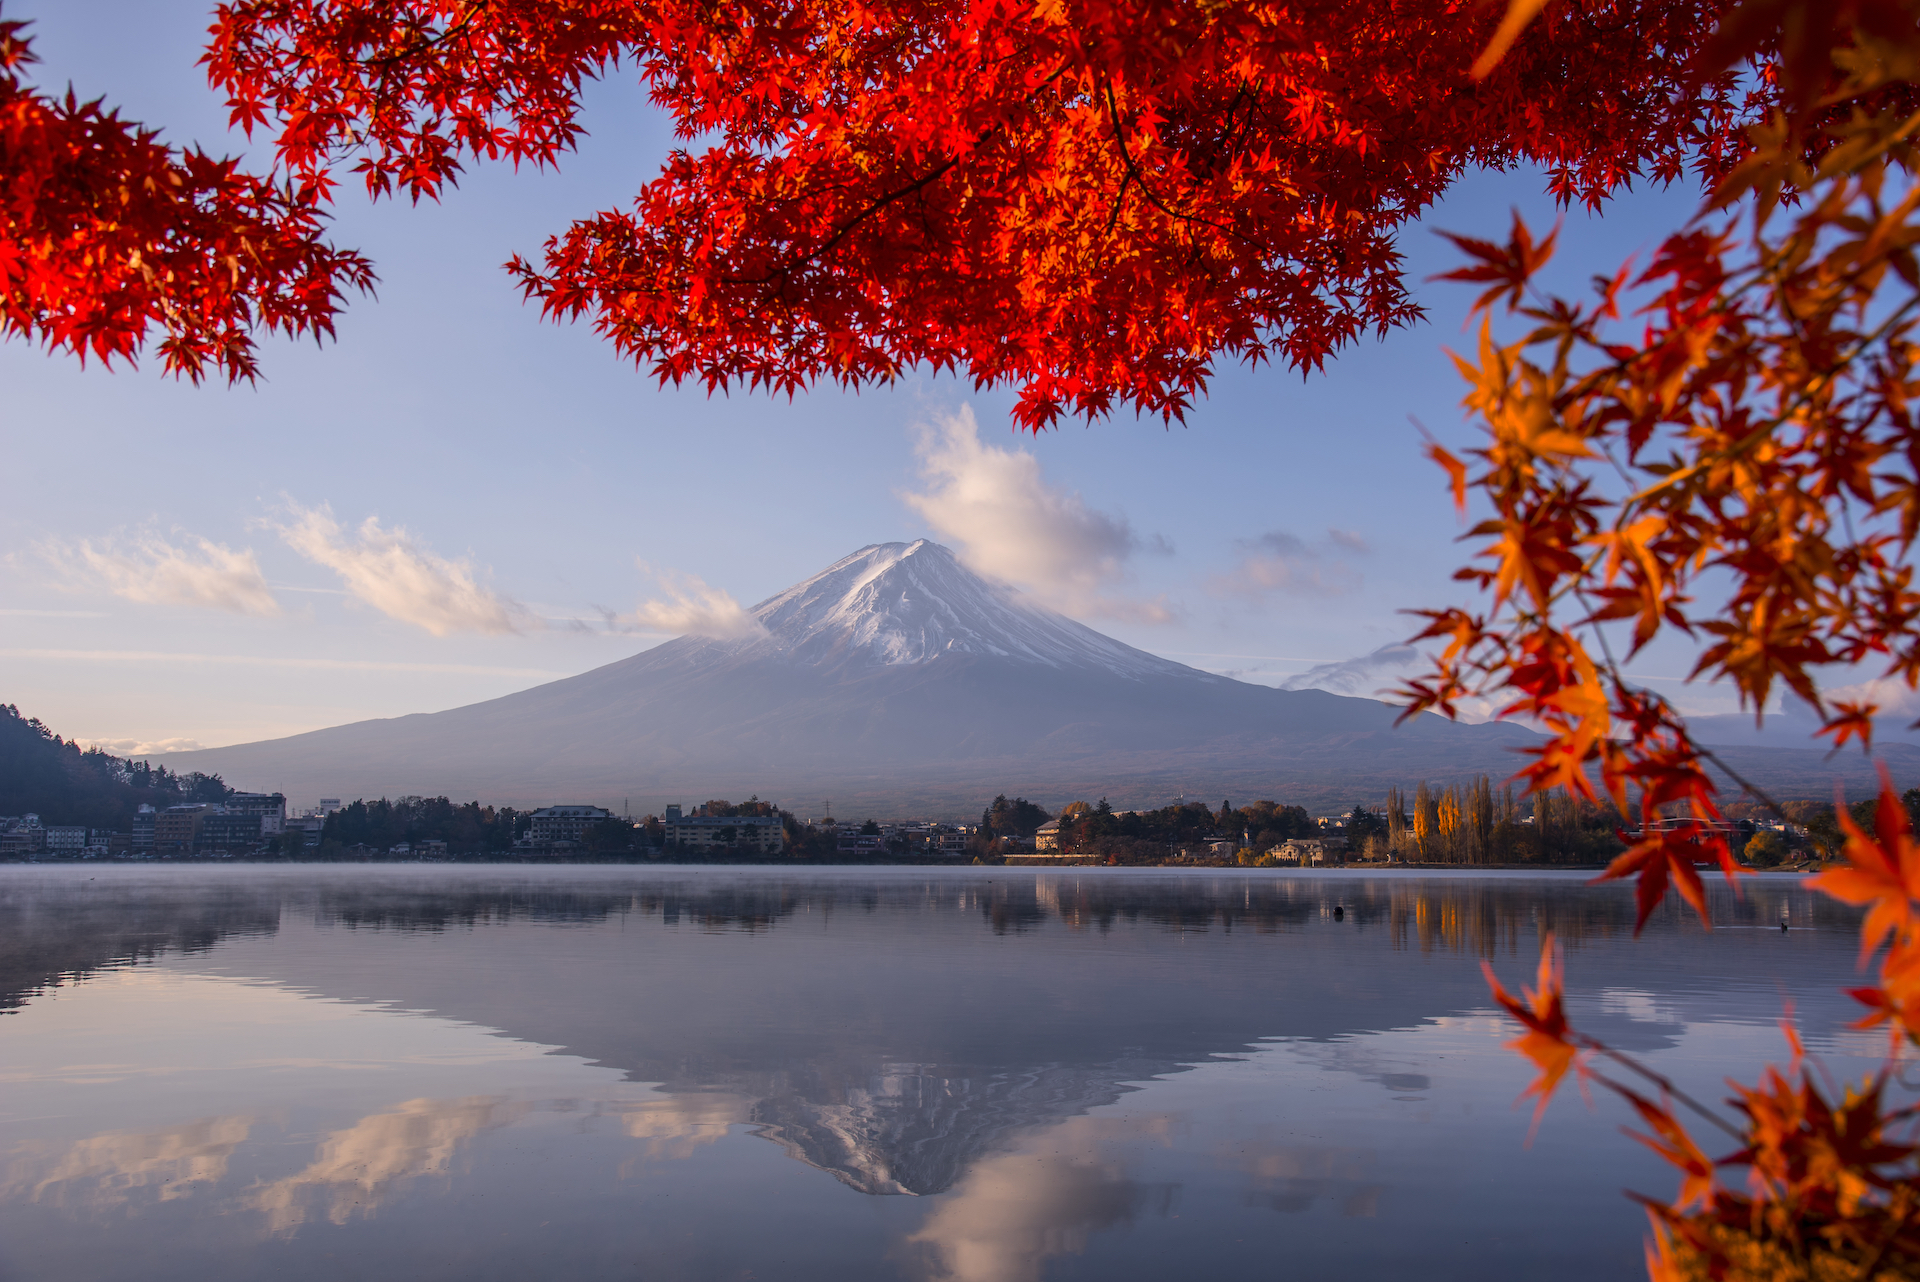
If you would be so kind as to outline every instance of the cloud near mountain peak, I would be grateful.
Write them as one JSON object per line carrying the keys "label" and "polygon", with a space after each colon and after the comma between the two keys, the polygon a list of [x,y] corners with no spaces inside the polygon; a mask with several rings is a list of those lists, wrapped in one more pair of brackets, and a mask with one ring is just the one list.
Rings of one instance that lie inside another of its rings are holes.
{"label": "cloud near mountain peak", "polygon": [[961,561],[977,573],[1020,587],[1047,604],[1074,615],[1143,623],[1167,623],[1178,616],[1166,600],[1130,597],[1117,590],[1129,576],[1131,559],[1144,552],[1168,555],[1173,548],[1162,536],[1140,539],[1124,516],[1091,508],[1081,494],[1047,482],[1037,456],[1026,450],[1000,448],[983,443],[971,406],[935,417],[921,428],[917,448],[923,487],[900,496],[944,540],[953,544]]}
{"label": "cloud near mountain peak", "polygon": [[663,633],[671,636],[690,635],[721,640],[742,639],[766,635],[766,628],[726,590],[710,586],[695,575],[660,572],[654,576],[663,596],[641,602],[630,615],[610,617],[609,624],[619,629]]}

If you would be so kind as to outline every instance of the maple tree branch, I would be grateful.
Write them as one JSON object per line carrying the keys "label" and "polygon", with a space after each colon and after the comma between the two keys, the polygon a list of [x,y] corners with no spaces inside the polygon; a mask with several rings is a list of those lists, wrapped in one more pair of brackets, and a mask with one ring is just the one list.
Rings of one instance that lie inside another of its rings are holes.
{"label": "maple tree branch", "polygon": [[[1744,1141],[1746,1137],[1739,1129],[1678,1088],[1667,1078],[1642,1065],[1630,1057],[1609,1047],[1587,1034],[1571,1031],[1570,1039],[1585,1049],[1619,1064],[1658,1086],[1662,1092],[1737,1141]],[[1626,1093],[1625,1088],[1599,1073],[1588,1070],[1589,1075],[1617,1093]]]}
{"label": "maple tree branch", "polygon": [[478,15],[488,7],[485,0],[478,0],[468,5],[466,13],[456,23],[439,34],[422,40],[409,49],[401,50],[383,57],[360,59],[359,65],[383,70],[396,64],[431,51],[453,39],[470,27]]}
{"label": "maple tree branch", "polygon": [[[1816,388],[1828,385],[1833,377],[1885,341],[1920,301],[1916,294],[1802,385],[1802,390],[1775,414],[1729,448],[1717,452],[1618,502],[1611,530],[1617,536],[1663,492],[1695,476],[1715,462],[1744,455],[1783,426],[1813,400]],[[1713,752],[1693,743],[1688,735],[1688,746],[1697,756],[1713,764],[1749,794],[1759,799],[1770,810],[1785,817],[1778,803]],[[1575,574],[1541,603],[1540,624],[1552,628],[1553,607],[1593,575],[1601,557],[1598,549]],[[1590,373],[1581,380],[1582,387],[1598,390],[1611,380],[1625,377],[1633,358],[1616,359],[1604,373]],[[1596,627],[1596,634],[1606,655],[1609,672],[1620,687],[1631,690],[1610,651],[1605,635]],[[1860,545],[1852,526],[1850,507],[1843,499],[1842,520],[1850,546]],[[1634,480],[1608,448],[1601,453],[1631,489]],[[1546,320],[1549,304],[1529,278],[1526,286]],[[1878,265],[1877,261],[1856,267],[1846,275],[1857,288],[1863,272]],[[1570,341],[1597,344],[1593,336],[1570,330],[1565,337]],[[1765,261],[1748,270],[1759,276],[1771,274]],[[1649,692],[1637,691],[1670,709],[1668,701]],[[1807,345],[1807,338],[1796,329],[1793,333],[1803,351]],[[1767,255],[1776,268],[1780,261],[1779,255]],[[1786,283],[1775,280],[1776,293]],[[1594,613],[1581,596],[1590,617]]]}
{"label": "maple tree branch", "polygon": [[865,221],[893,202],[919,191],[935,182],[960,163],[956,155],[929,173],[905,186],[880,196],[838,227],[829,238],[805,254],[790,258],[768,275],[757,277],[723,277],[728,284],[767,284],[790,275],[794,270],[827,254]]}
{"label": "maple tree branch", "polygon": [[[1622,505],[1623,512],[1652,496],[1696,475],[1712,466],[1748,452],[1785,424],[1811,401],[1813,393],[1804,390],[1776,414],[1763,422],[1732,446],[1709,454],[1624,501]],[[1807,382],[1824,382],[1831,379],[1879,342],[1920,304],[1920,293],[1915,293],[1870,334],[1864,336],[1847,352],[1819,371],[1819,378]],[[1624,373],[1630,359],[1617,362],[1613,372]]]}
{"label": "maple tree branch", "polygon": [[[1747,780],[1729,766],[1708,748],[1693,742],[1689,733],[1687,742],[1692,751],[1724,772],[1747,793],[1757,797],[1764,806],[1784,822],[1789,821],[1782,806],[1761,788]],[[1590,620],[1589,625],[1600,645],[1607,670],[1619,688],[1656,701],[1671,711],[1671,702],[1656,692],[1628,685],[1599,622]],[[1580,598],[1583,609],[1587,604],[1583,593]]]}
{"label": "maple tree branch", "polygon": [[1179,212],[1168,206],[1152,189],[1140,172],[1126,143],[1117,105],[1110,81],[1103,81],[1102,88],[1108,105],[1115,138],[1128,176],[1138,185],[1149,202],[1170,218],[1207,227],[1248,243],[1253,243],[1233,226],[1219,224],[1198,216]]}
{"label": "maple tree branch", "polygon": [[[954,156],[929,173],[907,185],[877,198],[839,227],[827,240],[804,255],[790,259],[772,272],[762,277],[722,277],[725,282],[731,284],[767,284],[790,275],[794,269],[816,260],[828,253],[851,233],[861,223],[895,201],[922,190],[942,177],[960,163],[960,156]],[[1036,85],[1035,92],[1049,87],[1066,74],[1069,65],[1064,62]],[[997,125],[974,140],[976,145],[1000,131]]]}
{"label": "maple tree branch", "polygon": [[[1243,78],[1238,82],[1234,96],[1224,109],[1224,124],[1219,128],[1218,136],[1209,138],[1203,147],[1192,152],[1188,172],[1209,172],[1225,157],[1228,164],[1243,147],[1254,126],[1260,100],[1258,92]],[[1184,112],[1170,111],[1167,118],[1170,124],[1178,124],[1184,119]],[[1249,106],[1244,121],[1237,120],[1237,114],[1243,102]],[[1193,119],[1204,120],[1203,113],[1194,112]],[[1191,127],[1196,134],[1200,129],[1198,124]]]}

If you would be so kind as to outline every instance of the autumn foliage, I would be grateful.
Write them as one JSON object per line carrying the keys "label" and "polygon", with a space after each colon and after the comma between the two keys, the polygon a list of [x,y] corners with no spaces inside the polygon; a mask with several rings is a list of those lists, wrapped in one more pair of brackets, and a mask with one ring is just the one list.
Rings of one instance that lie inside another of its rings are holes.
{"label": "autumn foliage", "polygon": [[243,173],[234,160],[217,160],[195,148],[178,152],[159,141],[156,132],[122,120],[99,103],[42,97],[21,79],[34,58],[20,22],[0,20],[0,330],[99,361],[132,360],[154,334],[166,369],[196,380],[215,370],[233,380],[255,376],[255,333],[328,336],[345,292],[371,286],[372,268],[360,255],[331,247],[322,239],[323,213],[310,191]]}
{"label": "autumn foliage", "polygon": [[[1809,883],[1844,901],[1866,907],[1862,953],[1879,960],[1879,984],[1853,991],[1868,1011],[1855,1027],[1887,1027],[1892,1040],[1886,1067],[1854,1086],[1833,1085],[1811,1070],[1791,1023],[1782,1024],[1792,1053],[1787,1068],[1768,1067],[1754,1086],[1734,1084],[1730,1120],[1685,1095],[1659,1074],[1574,1028],[1567,1017],[1561,954],[1550,936],[1544,941],[1537,986],[1515,998],[1487,971],[1494,998],[1525,1030],[1510,1046],[1533,1062],[1539,1075],[1526,1094],[1536,1099],[1535,1124],[1555,1090],[1570,1077],[1611,1090],[1625,1099],[1647,1129],[1630,1133],[1678,1170],[1681,1186],[1671,1202],[1642,1197],[1653,1226],[1647,1261],[1653,1282],[1703,1282],[1707,1279],[1841,1279],[1862,1281],[1913,1277],[1920,1268],[1920,1165],[1913,1107],[1892,1107],[1886,1096],[1903,1047],[1920,1043],[1920,857],[1905,809],[1888,784],[1881,793],[1873,837],[1848,820],[1847,864]],[[1726,1134],[1737,1146],[1723,1157],[1710,1157],[1681,1119],[1690,1112]]]}
{"label": "autumn foliage", "polygon": [[639,75],[685,140],[629,206],[585,218],[511,269],[550,316],[583,318],[662,380],[796,391],[822,378],[857,387],[922,366],[1020,388],[1019,421],[1029,427],[1125,407],[1178,418],[1202,390],[1219,357],[1311,368],[1358,335],[1415,319],[1393,238],[1469,166],[1541,163],[1564,198],[1596,202],[1629,179],[1723,174],[1740,156],[1742,125],[1763,119],[1770,93],[1685,74],[1717,11],[1707,0],[1594,0],[1556,7],[1481,80],[1469,75],[1502,17],[1474,0],[1386,0],[1372,5],[1080,0],[951,4],[763,0],[724,7],[615,0],[232,0],[219,9],[206,61],[241,127],[270,132],[281,169],[302,189],[326,191],[345,171],[376,195],[438,196],[475,159],[555,164],[577,139],[582,85],[621,69]]}
{"label": "autumn foliage", "polygon": [[[1124,410],[1180,419],[1223,359],[1311,370],[1357,337],[1417,320],[1394,239],[1470,166],[1541,165],[1560,199],[1598,205],[1630,180],[1702,182],[1709,196],[1697,219],[1575,300],[1536,287],[1556,240],[1516,221],[1504,241],[1461,235],[1459,280],[1480,284],[1477,344],[1458,360],[1484,440],[1462,455],[1431,445],[1462,510],[1478,509],[1475,561],[1459,573],[1478,603],[1425,613],[1439,663],[1406,691],[1411,710],[1451,713],[1475,697],[1549,732],[1519,774],[1529,787],[1698,822],[1646,828],[1606,875],[1635,879],[1641,923],[1671,888],[1706,916],[1701,864],[1739,871],[1713,825],[1726,771],[1665,699],[1629,680],[1621,664],[1661,636],[1691,641],[1701,676],[1728,683],[1757,710],[1784,691],[1817,709],[1835,746],[1870,741],[1877,706],[1823,695],[1823,670],[1869,663],[1896,689],[1920,687],[1920,599],[1911,562],[1920,527],[1920,256],[1920,6],[1896,0],[1379,0],[1369,5],[1212,0],[750,1],[719,7],[668,0],[232,0],[218,8],[204,62],[239,126],[271,142],[270,175],[169,146],[98,104],[43,97],[22,78],[31,57],[18,23],[0,23],[0,330],[107,362],[154,342],[173,372],[252,377],[259,331],[322,336],[371,267],[321,239],[325,208],[349,178],[371,195],[438,198],[477,160],[552,166],[577,143],[586,82],[621,72],[640,77],[682,140],[629,206],[587,216],[508,268],[549,317],[582,318],[661,381],[796,392],[823,379],[856,388],[926,368],[1017,388],[1023,428]],[[1883,1278],[1920,1273],[1920,1201],[1909,1113],[1888,1104],[1886,1074],[1848,1091],[1820,1085],[1799,1055],[1737,1094],[1730,1156],[1708,1158],[1675,1111],[1710,1112],[1567,1023],[1559,961],[1549,945],[1535,990],[1495,997],[1522,1024],[1542,1103],[1569,1076],[1620,1090],[1682,1180],[1678,1199],[1652,1205],[1656,1278]],[[1817,884],[1867,911],[1863,940],[1878,980],[1855,994],[1899,1045],[1920,1041],[1920,856],[1889,785],[1873,837],[1849,828],[1846,866]]]}
{"label": "autumn foliage", "polygon": [[[1558,786],[1698,822],[1646,830],[1605,876],[1636,879],[1641,923],[1672,885],[1707,917],[1697,865],[1710,859],[1734,875],[1732,853],[1713,827],[1721,776],[1746,785],[1698,744],[1667,700],[1629,680],[1620,664],[1661,635],[1679,632],[1699,647],[1695,674],[1728,682],[1757,710],[1782,688],[1819,711],[1835,746],[1870,742],[1877,706],[1826,700],[1817,678],[1824,665],[1876,663],[1895,687],[1920,684],[1912,551],[1920,526],[1920,436],[1914,418],[1920,188],[1914,182],[1920,30],[1906,5],[1752,0],[1724,14],[1698,74],[1750,56],[1777,96],[1739,163],[1713,186],[1702,213],[1640,264],[1626,264],[1582,302],[1543,294],[1533,282],[1555,247],[1517,220],[1505,243],[1456,236],[1470,263],[1451,278],[1482,284],[1478,352],[1457,359],[1486,442],[1463,459],[1433,444],[1463,511],[1476,496],[1490,511],[1470,532],[1480,556],[1456,576],[1484,593],[1485,609],[1428,610],[1424,637],[1445,645],[1435,672],[1408,689],[1412,708],[1449,711],[1474,694],[1551,731],[1522,773],[1534,788]],[[1792,1062],[1735,1091],[1731,1123],[1567,1023],[1551,940],[1537,988],[1518,1000],[1494,983],[1496,1000],[1527,1029],[1514,1047],[1537,1064],[1541,1100],[1569,1073],[1619,1091],[1649,1128],[1640,1138],[1681,1172],[1680,1194],[1670,1203],[1646,1200],[1655,1231],[1647,1262],[1654,1279],[1905,1278],[1920,1272],[1920,1177],[1913,1112],[1886,1099],[1894,1065],[1920,1037],[1920,854],[1890,780],[1880,796],[1873,836],[1845,818],[1847,864],[1811,884],[1865,909],[1862,961],[1878,961],[1877,983],[1853,992],[1892,1040],[1886,1070],[1854,1088],[1822,1084],[1789,1029]],[[1728,1132],[1740,1147],[1710,1160],[1679,1120],[1684,1108]],[[1640,1090],[1607,1075],[1615,1067],[1641,1076]],[[1498,334],[1511,318],[1523,331],[1511,342]]]}
{"label": "autumn foliage", "polygon": [[[1436,673],[1409,688],[1411,707],[1452,711],[1466,694],[1483,695],[1553,731],[1523,773],[1532,785],[1607,792],[1616,806],[1717,817],[1715,763],[1664,698],[1629,681],[1619,665],[1662,634],[1682,633],[1699,647],[1695,674],[1725,681],[1757,710],[1783,689],[1821,712],[1835,746],[1871,739],[1874,705],[1824,700],[1817,676],[1824,665],[1875,663],[1898,685],[1920,683],[1920,603],[1909,558],[1920,523],[1920,440],[1913,418],[1920,191],[1911,181],[1920,31],[1901,5],[1820,6],[1757,0],[1729,15],[1709,54],[1756,57],[1778,92],[1768,120],[1750,129],[1748,154],[1713,189],[1703,213],[1639,265],[1627,264],[1584,301],[1542,295],[1532,283],[1554,248],[1517,221],[1505,244],[1456,236],[1471,261],[1451,278],[1482,283],[1478,352],[1458,359],[1487,442],[1463,460],[1434,445],[1463,507],[1471,490],[1491,511],[1472,531],[1481,555],[1457,576],[1484,591],[1488,608],[1428,611],[1424,636],[1446,646]],[[1650,832],[1610,873],[1640,879],[1643,917],[1671,881],[1700,908],[1696,863],[1709,854],[1732,874],[1731,851],[1705,827]],[[1516,341],[1500,342],[1494,321],[1511,316],[1525,327]]]}

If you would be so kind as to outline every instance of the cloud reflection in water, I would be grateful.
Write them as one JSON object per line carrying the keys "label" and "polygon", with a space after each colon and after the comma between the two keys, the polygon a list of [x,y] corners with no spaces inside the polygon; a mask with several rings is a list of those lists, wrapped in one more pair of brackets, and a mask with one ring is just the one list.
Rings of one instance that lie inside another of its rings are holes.
{"label": "cloud reflection in water", "polygon": [[1302,1213],[1323,1202],[1338,1202],[1342,1216],[1370,1218],[1377,1214],[1383,1185],[1369,1181],[1378,1163],[1378,1154],[1373,1149],[1305,1144],[1285,1144],[1266,1138],[1221,1154],[1222,1164],[1237,1167],[1249,1176],[1245,1203],[1283,1213]]}
{"label": "cloud reflection in water", "polygon": [[[1478,957],[1523,974],[1545,929],[1568,941],[1583,1025],[1679,1068],[1774,1053],[1781,995],[1793,996],[1812,1044],[1845,1059],[1851,1013],[1831,993],[1852,975],[1854,932],[1785,881],[1714,899],[1721,924],[1776,923],[1790,897],[1796,931],[1715,930],[1663,918],[1633,944],[1631,897],[1565,879],[924,873],[838,875],[606,870],[524,873],[344,869],[156,876],[0,885],[0,1010],[15,1009],[0,1045],[0,1227],[9,1278],[142,1277],[143,1282],[241,1282],[348,1252],[375,1278],[629,1277],[638,1260],[656,1282],[753,1275],[799,1282],[1024,1282],[1167,1277],[1170,1261],[1218,1276],[1256,1276],[1282,1257],[1298,1272],[1333,1276],[1445,1274],[1599,1282],[1633,1267],[1643,1223],[1614,1190],[1646,1182],[1609,1120],[1559,1106],[1533,1151],[1512,1105],[1526,1074],[1502,1046],[1512,1030],[1489,1011]],[[1531,1237],[1489,1236],[1525,1204]]]}
{"label": "cloud reflection in water", "polygon": [[1093,1233],[1131,1223],[1146,1214],[1168,1215],[1174,1206],[1180,1186],[1171,1183],[1149,1184],[1130,1178],[1128,1162],[1112,1153],[1115,1143],[1164,1134],[1169,1122],[1164,1117],[1138,1122],[1080,1116],[1030,1135],[1013,1151],[979,1159],[908,1242],[922,1249],[929,1282],[1039,1282],[1050,1259],[1084,1252]]}
{"label": "cloud reflection in water", "polygon": [[289,1234],[318,1211],[333,1224],[344,1224],[356,1214],[369,1214],[401,1181],[449,1173],[457,1147],[479,1134],[512,1124],[532,1111],[532,1103],[496,1097],[474,1097],[447,1101],[415,1098],[393,1111],[372,1115],[325,1138],[311,1164],[295,1175],[264,1184],[247,1195],[245,1206],[265,1213],[271,1234]]}
{"label": "cloud reflection in water", "polygon": [[[208,1118],[151,1131],[118,1131],[99,1134],[77,1142],[55,1158],[36,1145],[26,1149],[12,1165],[6,1182],[0,1185],[0,1197],[23,1196],[36,1201],[47,1199],[63,1204],[70,1199],[98,1206],[126,1202],[135,1190],[154,1189],[160,1201],[187,1196],[197,1185],[211,1188],[224,1178],[233,1152],[248,1139],[254,1119],[245,1115]],[[36,1165],[46,1173],[33,1174]]]}
{"label": "cloud reflection in water", "polygon": [[688,1092],[657,1097],[619,1107],[626,1136],[644,1142],[641,1157],[646,1160],[686,1160],[694,1155],[696,1151],[727,1136],[730,1127],[747,1121],[752,1101],[727,1092]]}

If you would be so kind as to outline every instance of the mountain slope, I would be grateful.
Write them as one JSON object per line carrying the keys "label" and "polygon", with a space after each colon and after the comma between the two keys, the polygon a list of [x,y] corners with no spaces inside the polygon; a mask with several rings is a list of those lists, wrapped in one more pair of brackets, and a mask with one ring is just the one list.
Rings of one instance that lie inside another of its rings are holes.
{"label": "mountain slope", "polygon": [[276,740],[170,756],[175,768],[217,771],[232,783],[283,790],[293,799],[439,793],[517,803],[575,799],[640,807],[754,792],[808,812],[832,798],[840,812],[967,817],[997,791],[1021,792],[1050,803],[1106,795],[1117,806],[1160,805],[1175,795],[1273,797],[1325,810],[1379,797],[1389,785],[1511,773],[1532,733],[1512,725],[1464,726],[1427,715],[1396,729],[1397,710],[1372,700],[1249,685],[1149,655],[1029,602],[968,572],[945,547],[925,541],[869,546],[752,609],[759,630],[729,639],[682,637],[613,664],[501,698],[442,712],[356,723]]}

